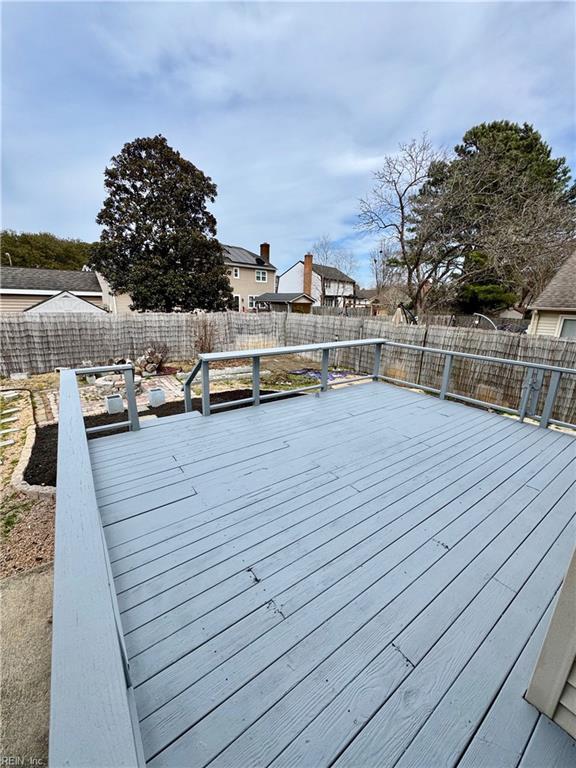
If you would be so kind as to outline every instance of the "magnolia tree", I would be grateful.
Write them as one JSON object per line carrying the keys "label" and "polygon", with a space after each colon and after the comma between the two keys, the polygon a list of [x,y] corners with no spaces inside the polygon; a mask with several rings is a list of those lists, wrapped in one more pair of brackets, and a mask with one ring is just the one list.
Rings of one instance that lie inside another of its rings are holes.
{"label": "magnolia tree", "polygon": [[132,297],[132,309],[161,312],[202,310],[216,311],[226,309],[230,304],[232,296],[222,249],[216,237],[216,221],[207,205],[215,200],[217,189],[212,180],[170,146],[162,135],[149,138],[140,138],[126,144],[105,170],[105,184],[108,194],[96,220],[102,227],[100,241],[91,257],[91,267],[104,275],[115,293],[127,293]]}

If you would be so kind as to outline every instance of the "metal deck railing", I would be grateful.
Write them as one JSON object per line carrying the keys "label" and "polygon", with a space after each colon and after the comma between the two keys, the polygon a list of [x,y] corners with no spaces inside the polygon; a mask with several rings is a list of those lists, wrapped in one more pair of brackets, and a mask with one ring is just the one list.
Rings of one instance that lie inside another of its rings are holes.
{"label": "metal deck railing", "polygon": [[[219,409],[230,407],[230,403],[210,404],[210,363],[234,359],[252,359],[253,393],[251,397],[234,401],[234,405],[248,404],[259,405],[262,401],[284,397],[292,394],[316,390],[323,392],[333,386],[329,380],[329,354],[333,350],[357,347],[374,347],[374,361],[372,373],[347,381],[351,383],[362,380],[385,381],[421,389],[437,395],[442,399],[450,398],[470,404],[519,416],[521,421],[528,417],[535,418],[543,429],[552,424],[576,429],[576,425],[554,419],[552,415],[562,376],[576,376],[576,369],[521,360],[515,360],[397,342],[381,338],[376,338],[249,350],[199,354],[199,361],[185,381],[183,386],[186,412],[192,410],[191,384],[200,372],[202,391],[202,414],[206,416]],[[449,390],[454,359],[460,359],[499,364],[526,369],[519,397],[518,408],[513,408],[466,396]],[[260,358],[313,353],[322,351],[321,376],[318,384],[264,395],[260,395]],[[387,348],[397,348],[441,356],[445,358],[440,388],[380,374],[382,351]],[[539,415],[536,411],[546,372],[551,375],[542,411]]]}
{"label": "metal deck railing", "polygon": [[[526,418],[534,418],[544,429],[550,424],[576,429],[576,424],[552,418],[562,376],[576,376],[576,369],[522,360],[516,360],[398,342],[380,338],[363,339],[269,348],[200,354],[198,362],[183,383],[185,411],[192,411],[192,383],[200,373],[202,413],[205,417],[218,410],[240,405],[257,405],[265,401],[313,391],[326,392],[333,386],[369,380],[384,381],[415,388],[437,395],[442,399],[451,399],[517,416],[522,421]],[[525,369],[525,375],[519,394],[518,406],[514,408],[464,395],[450,390],[453,365],[455,358]],[[316,384],[261,395],[260,362],[262,358],[289,355],[305,355],[314,352],[322,352],[320,381]],[[383,350],[395,348],[445,357],[440,388],[385,375],[380,373]],[[210,364],[233,359],[252,359],[252,396],[229,403],[210,404]],[[355,347],[372,347],[374,352],[372,372],[343,382],[329,382],[329,358],[331,352]],[[74,374],[83,376],[111,372],[124,374],[128,416],[127,420],[107,425],[88,428],[87,433],[117,430],[127,427],[133,432],[140,428],[135,392],[133,365],[127,364],[74,369]],[[546,373],[550,376],[542,409],[537,413],[538,402],[544,389]]]}

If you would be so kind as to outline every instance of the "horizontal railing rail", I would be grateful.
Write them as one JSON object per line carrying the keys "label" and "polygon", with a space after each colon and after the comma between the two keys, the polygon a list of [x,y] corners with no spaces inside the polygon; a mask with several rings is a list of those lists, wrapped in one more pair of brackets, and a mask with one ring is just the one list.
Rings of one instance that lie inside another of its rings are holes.
{"label": "horizontal railing rail", "polygon": [[[331,351],[356,347],[374,347],[374,362],[372,374],[334,384],[349,383],[362,380],[385,381],[418,388],[437,395],[442,399],[449,398],[519,416],[521,421],[528,417],[535,418],[543,429],[552,424],[576,429],[576,425],[551,418],[563,374],[576,377],[576,369],[536,362],[481,355],[450,349],[436,348],[393,341],[383,338],[371,338],[333,342],[328,342],[273,348],[264,348],[200,354],[198,362],[183,384],[186,411],[192,411],[191,385],[197,376],[201,374],[201,392],[202,414],[207,416],[214,411],[239,405],[258,405],[263,401],[315,390],[324,392],[334,385],[329,380],[329,356]],[[450,391],[453,363],[455,358],[522,368],[526,371],[520,394],[518,407],[514,408],[478,399]],[[287,355],[300,355],[322,351],[322,358],[320,380],[318,384],[264,395],[260,395],[260,358]],[[387,348],[397,348],[445,357],[440,388],[380,374],[382,351]],[[252,396],[230,403],[210,404],[210,363],[233,359],[252,359]],[[544,384],[544,377],[547,373],[551,375],[541,414],[536,413],[539,397]]]}
{"label": "horizontal railing rail", "polygon": [[132,431],[138,431],[140,427],[138,410],[135,391],[134,372],[134,367],[130,364],[120,364],[116,365],[102,366],[79,368],[71,369],[76,376],[84,376],[97,375],[107,373],[122,373],[124,378],[126,397],[128,412],[128,420],[95,427],[86,428],[86,434],[114,431],[127,427]]}
{"label": "horizontal railing rail", "polygon": [[[329,351],[357,347],[373,346],[375,350],[375,363],[373,375],[359,376],[358,380],[372,379],[377,381],[380,362],[381,349],[385,340],[376,338],[336,342],[329,342],[274,348],[265,348],[232,352],[200,353],[198,363],[186,379],[183,386],[186,412],[192,410],[191,383],[200,372],[202,385],[202,414],[207,416],[213,411],[228,407],[248,404],[259,405],[261,401],[276,399],[313,390],[326,391],[330,388],[329,375]],[[287,355],[307,354],[316,351],[322,351],[321,377],[318,384],[260,395],[260,358]],[[210,405],[210,390],[209,367],[211,362],[252,358],[252,396],[229,403]]]}
{"label": "horizontal railing rail", "polygon": [[57,469],[56,525],[55,543],[49,750],[49,766],[139,766],[144,764],[140,733],[128,663],[101,519],[96,498],[88,445],[75,369],[61,370]]}

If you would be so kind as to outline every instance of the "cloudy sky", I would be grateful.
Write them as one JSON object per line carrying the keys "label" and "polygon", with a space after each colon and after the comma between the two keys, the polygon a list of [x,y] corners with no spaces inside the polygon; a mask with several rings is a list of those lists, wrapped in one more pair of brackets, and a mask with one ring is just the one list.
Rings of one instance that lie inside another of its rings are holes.
{"label": "cloudy sky", "polygon": [[361,263],[360,283],[369,284],[369,253],[374,243],[356,230],[358,198],[368,191],[380,158],[426,130],[435,144],[452,147],[473,124],[502,118],[535,124],[556,154],[566,156],[575,169],[574,4],[550,2],[478,3],[325,3],[3,2],[3,227],[25,231],[50,231],[62,236],[96,240],[100,231],[94,221],[104,196],[102,172],[110,157],[134,138],[158,133],[218,183],[216,211],[220,241],[255,249],[262,240],[270,241],[274,263],[282,269],[295,261],[324,233],[356,252]]}

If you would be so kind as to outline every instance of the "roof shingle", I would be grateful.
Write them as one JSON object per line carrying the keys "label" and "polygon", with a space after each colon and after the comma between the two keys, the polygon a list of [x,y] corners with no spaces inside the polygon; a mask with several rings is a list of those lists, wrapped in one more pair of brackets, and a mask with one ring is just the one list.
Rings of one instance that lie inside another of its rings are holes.
{"label": "roof shingle", "polygon": [[0,287],[4,289],[66,291],[75,292],[102,292],[96,273],[88,271],[60,270],[14,267],[2,267],[0,274]]}
{"label": "roof shingle", "polygon": [[355,283],[353,278],[347,275],[337,268],[330,266],[321,265],[313,263],[312,270],[325,279],[343,282]]}
{"label": "roof shingle", "polygon": [[300,292],[301,293],[265,293],[256,297],[256,301],[276,303],[290,303],[301,297],[308,298],[311,302],[315,301],[312,297],[308,296],[304,293]]}
{"label": "roof shingle", "polygon": [[576,309],[576,251],[562,266],[543,291],[529,307],[531,309]]}

